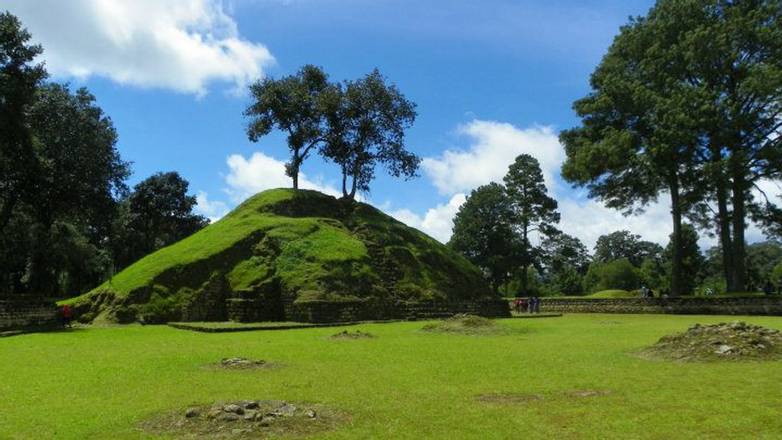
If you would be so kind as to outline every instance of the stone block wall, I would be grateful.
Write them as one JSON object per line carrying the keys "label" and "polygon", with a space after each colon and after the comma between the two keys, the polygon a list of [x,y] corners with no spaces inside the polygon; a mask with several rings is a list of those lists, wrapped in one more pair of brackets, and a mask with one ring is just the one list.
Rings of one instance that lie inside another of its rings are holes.
{"label": "stone block wall", "polygon": [[0,298],[0,331],[7,330],[14,330],[35,327],[47,327],[56,325],[58,322],[57,307],[53,302],[33,297],[21,297]]}
{"label": "stone block wall", "polygon": [[615,299],[601,298],[559,298],[555,297],[541,298],[540,312],[579,313],[647,313],[729,315],[773,315],[782,316],[782,296],[768,296],[764,297],[682,297],[660,298],[619,298]]}
{"label": "stone block wall", "polygon": [[460,313],[468,313],[488,317],[510,317],[510,311],[507,301],[500,299],[485,299],[487,300],[456,302],[398,302],[365,300],[335,302],[331,301],[313,301],[289,303],[285,305],[285,313],[286,319],[294,321],[320,323],[377,320],[410,319],[427,319],[447,317]]}

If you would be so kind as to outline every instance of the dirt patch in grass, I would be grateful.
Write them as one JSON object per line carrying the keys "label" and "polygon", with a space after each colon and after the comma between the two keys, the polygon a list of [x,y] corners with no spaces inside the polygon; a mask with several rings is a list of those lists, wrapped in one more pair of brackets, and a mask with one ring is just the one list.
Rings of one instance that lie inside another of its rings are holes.
{"label": "dirt patch in grass", "polygon": [[219,402],[211,405],[191,407],[166,413],[150,419],[141,424],[141,428],[148,433],[168,435],[177,438],[220,439],[249,439],[287,437],[302,437],[325,432],[336,428],[350,419],[347,414],[324,406],[315,404],[293,403],[275,400],[246,400],[234,402]]}
{"label": "dirt patch in grass", "polygon": [[730,323],[722,323],[711,325],[704,325],[696,324],[684,332],[663,337],[657,343],[641,352],[641,357],[688,362],[709,361],[770,360],[777,360],[782,359],[782,334],[779,330],[771,329],[738,321]]}
{"label": "dirt patch in grass", "polygon": [[555,394],[546,395],[538,394],[510,393],[496,393],[482,394],[475,397],[475,400],[482,403],[504,405],[516,405],[525,404],[538,401],[552,399],[557,399],[559,395],[569,399],[576,399],[605,396],[611,393],[609,390],[599,390],[586,389],[582,390],[568,390]]}
{"label": "dirt patch in grass", "polygon": [[275,367],[275,364],[264,360],[258,360],[241,357],[230,357],[228,358],[224,358],[219,362],[213,365],[213,367],[221,369],[232,370],[266,369]]}
{"label": "dirt patch in grass", "polygon": [[508,328],[499,325],[494,321],[490,319],[474,315],[462,314],[458,314],[438,322],[427,324],[421,329],[424,331],[438,333],[445,333],[475,335],[490,335],[508,333]]}
{"label": "dirt patch in grass", "polygon": [[542,400],[543,396],[536,394],[503,393],[493,393],[491,394],[484,394],[476,396],[475,398],[478,402],[490,404],[509,405],[523,404],[541,400]]}
{"label": "dirt patch in grass", "polygon": [[377,337],[371,333],[365,332],[360,331],[362,330],[357,330],[352,332],[348,330],[344,330],[335,334],[330,337],[331,339],[344,340],[370,339]]}
{"label": "dirt patch in grass", "polygon": [[611,392],[607,390],[571,390],[564,392],[565,396],[575,398],[580,398],[595,397],[604,396],[610,394]]}

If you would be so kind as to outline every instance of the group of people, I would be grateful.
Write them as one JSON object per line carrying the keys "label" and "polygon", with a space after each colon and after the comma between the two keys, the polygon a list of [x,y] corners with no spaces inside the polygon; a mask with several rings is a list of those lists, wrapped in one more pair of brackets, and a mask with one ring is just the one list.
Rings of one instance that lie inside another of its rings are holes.
{"label": "group of people", "polygon": [[517,312],[522,313],[526,312],[529,313],[540,313],[540,297],[535,296],[528,298],[518,298],[514,301],[514,305]]}

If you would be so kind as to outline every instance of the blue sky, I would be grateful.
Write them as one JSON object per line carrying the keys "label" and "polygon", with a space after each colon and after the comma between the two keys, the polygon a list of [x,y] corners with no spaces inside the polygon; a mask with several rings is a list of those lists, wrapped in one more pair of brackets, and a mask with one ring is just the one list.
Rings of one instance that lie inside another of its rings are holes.
{"label": "blue sky", "polygon": [[[564,155],[557,141],[557,131],[578,124],[571,103],[589,92],[588,77],[620,28],[631,15],[643,14],[653,5],[651,0],[554,1],[270,0],[133,0],[106,2],[95,0],[9,0],[3,6],[19,16],[45,50],[44,59],[54,79],[88,87],[96,95],[100,106],[112,117],[120,136],[119,147],[122,157],[133,162],[132,184],[158,171],[178,170],[189,182],[204,214],[215,219],[256,190],[288,184],[280,169],[288,154],[283,137],[275,133],[254,144],[247,140],[242,112],[249,102],[245,86],[258,77],[290,75],[305,63],[320,65],[336,80],[357,78],[376,67],[418,105],[418,120],[408,134],[408,147],[425,159],[419,178],[406,182],[379,175],[365,199],[409,224],[445,241],[449,236],[452,217],[471,189],[502,177],[514,156],[525,151],[540,159],[552,194],[559,200],[563,216],[562,229],[592,245],[599,235],[625,228],[664,244],[671,227],[665,199],[650,207],[645,215],[627,218],[592,201],[560,179],[559,168]],[[308,186],[331,192],[338,187],[338,171],[331,165],[312,157],[303,167]]]}

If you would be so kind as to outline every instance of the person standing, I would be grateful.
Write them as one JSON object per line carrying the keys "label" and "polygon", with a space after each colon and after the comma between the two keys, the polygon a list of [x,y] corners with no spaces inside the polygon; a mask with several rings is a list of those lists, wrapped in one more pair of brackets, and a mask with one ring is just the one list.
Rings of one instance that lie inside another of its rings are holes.
{"label": "person standing", "polygon": [[61,310],[61,313],[63,322],[63,326],[66,327],[70,328],[71,326],[71,322],[73,317],[73,313],[71,308],[68,304],[64,304]]}

